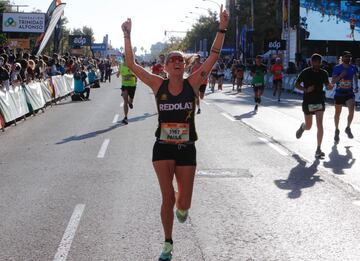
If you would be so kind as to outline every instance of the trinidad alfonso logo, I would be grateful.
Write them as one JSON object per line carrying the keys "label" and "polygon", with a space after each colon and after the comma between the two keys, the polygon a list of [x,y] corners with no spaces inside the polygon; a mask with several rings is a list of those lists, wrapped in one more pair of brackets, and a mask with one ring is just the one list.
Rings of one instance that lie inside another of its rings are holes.
{"label": "trinidad alfonso logo", "polygon": [[8,27],[16,27],[16,22],[13,18],[9,17],[5,22],[5,26]]}

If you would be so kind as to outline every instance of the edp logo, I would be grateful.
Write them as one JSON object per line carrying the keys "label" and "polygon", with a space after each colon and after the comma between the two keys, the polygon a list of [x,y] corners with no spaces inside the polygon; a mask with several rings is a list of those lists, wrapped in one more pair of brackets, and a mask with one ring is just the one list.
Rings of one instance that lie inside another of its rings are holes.
{"label": "edp logo", "polygon": [[269,43],[269,47],[268,45],[269,49],[273,49],[277,50],[280,49],[281,45],[281,42],[276,41],[270,42]]}
{"label": "edp logo", "polygon": [[86,38],[84,37],[77,37],[79,38],[74,38],[73,43],[74,41],[74,44],[84,45],[86,42]]}

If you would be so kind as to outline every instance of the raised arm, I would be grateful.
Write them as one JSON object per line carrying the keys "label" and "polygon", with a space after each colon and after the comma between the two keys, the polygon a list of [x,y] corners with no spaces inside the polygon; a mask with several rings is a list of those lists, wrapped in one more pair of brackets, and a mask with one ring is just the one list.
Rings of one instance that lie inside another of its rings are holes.
{"label": "raised arm", "polygon": [[131,19],[129,18],[122,24],[122,28],[124,35],[125,56],[125,60],[126,64],[129,68],[136,76],[153,90],[153,91],[155,95],[158,91],[164,79],[157,75],[153,74],[149,72],[139,65],[135,63],[135,62],[132,49],[131,38]]}
{"label": "raised arm", "polygon": [[220,12],[220,21],[219,30],[217,33],[211,49],[210,55],[201,66],[198,70],[189,76],[188,80],[191,85],[194,89],[195,93],[197,93],[201,84],[208,76],[214,64],[215,64],[219,57],[224,40],[229,20],[229,14],[225,9],[223,12],[223,5],[221,5]]}

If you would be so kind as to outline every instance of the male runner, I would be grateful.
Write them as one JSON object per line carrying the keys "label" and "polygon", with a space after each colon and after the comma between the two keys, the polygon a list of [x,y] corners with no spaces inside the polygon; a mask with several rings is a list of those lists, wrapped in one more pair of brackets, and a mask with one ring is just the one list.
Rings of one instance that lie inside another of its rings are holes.
{"label": "male runner", "polygon": [[252,66],[250,72],[251,70],[251,76],[253,77],[252,81],[252,85],[254,89],[255,101],[255,106],[254,111],[258,111],[258,106],[261,102],[261,97],[264,91],[265,86],[264,83],[265,83],[264,79],[266,72],[267,74],[267,70],[266,65],[262,64],[262,57],[259,55],[257,55],[255,61],[255,65]]}
{"label": "male runner", "polygon": [[339,121],[343,105],[347,107],[349,111],[347,121],[347,126],[344,132],[347,134],[348,138],[352,139],[353,135],[351,131],[351,124],[354,116],[355,106],[355,95],[358,91],[357,68],[353,65],[350,64],[351,59],[352,55],[349,51],[344,51],[342,58],[342,63],[335,66],[332,77],[332,83],[335,84],[336,82],[336,90],[334,99],[335,101],[335,114],[334,118],[335,124],[335,133],[334,140],[337,144],[340,140],[339,135],[340,134],[339,127]]}
{"label": "male runner", "polygon": [[152,66],[152,73],[160,76],[164,78],[167,78],[167,74],[166,73],[164,70],[165,66],[165,56],[164,54],[160,54],[159,57],[159,62]]}
{"label": "male runner", "polygon": [[300,139],[302,135],[305,130],[310,130],[312,126],[313,114],[316,118],[317,128],[317,148],[315,154],[315,158],[322,158],[326,155],[321,151],[321,147],[323,136],[323,116],[325,109],[325,93],[323,89],[325,84],[328,89],[332,89],[332,85],[329,83],[329,79],[328,74],[325,70],[321,69],[321,65],[322,57],[318,54],[313,54],[311,58],[311,66],[303,70],[299,75],[295,83],[296,88],[304,92],[303,97],[303,102],[302,107],[304,114],[305,122],[301,124],[299,128],[296,133],[296,138]]}
{"label": "male runner", "polygon": [[278,93],[278,102],[280,102],[281,93],[282,89],[282,80],[283,76],[282,74],[284,70],[282,63],[280,58],[276,58],[276,63],[271,66],[271,72],[273,75],[273,96],[276,96],[276,93]]}
{"label": "male runner", "polygon": [[121,74],[122,80],[122,88],[121,86],[123,101],[124,99],[124,118],[121,122],[126,125],[128,124],[128,112],[129,108],[133,110],[133,100],[135,95],[137,79],[136,77],[131,70],[127,67],[125,59],[125,55],[123,58],[124,59],[122,64],[120,64],[119,71],[117,75],[118,78]]}

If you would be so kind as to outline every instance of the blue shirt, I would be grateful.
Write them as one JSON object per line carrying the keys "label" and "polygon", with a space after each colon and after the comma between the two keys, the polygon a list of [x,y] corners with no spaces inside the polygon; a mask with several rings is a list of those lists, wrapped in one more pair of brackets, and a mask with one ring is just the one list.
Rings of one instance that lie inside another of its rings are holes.
{"label": "blue shirt", "polygon": [[346,75],[341,79],[337,82],[335,96],[352,96],[354,95],[353,86],[354,75],[356,75],[357,71],[356,67],[352,65],[348,65],[350,66],[346,69],[343,64],[338,64],[340,65],[335,66],[332,77],[336,77],[340,75],[343,71],[346,71]]}
{"label": "blue shirt", "polygon": [[80,93],[84,92],[85,89],[84,84],[82,80],[83,79],[78,79],[78,80],[74,78],[74,92]]}
{"label": "blue shirt", "polygon": [[88,77],[89,83],[91,83],[95,82],[96,76],[94,71],[92,70],[91,69],[88,73]]}

